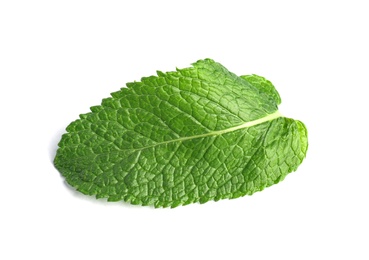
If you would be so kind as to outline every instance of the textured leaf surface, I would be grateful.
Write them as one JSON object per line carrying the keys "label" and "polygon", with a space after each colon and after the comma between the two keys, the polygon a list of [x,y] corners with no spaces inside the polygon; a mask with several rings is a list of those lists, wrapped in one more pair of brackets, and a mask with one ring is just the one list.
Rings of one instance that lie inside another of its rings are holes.
{"label": "textured leaf surface", "polygon": [[192,67],[167,73],[157,72],[158,76],[142,78],[141,82],[128,83],[126,88],[112,94],[111,98],[104,99],[101,105],[92,107],[90,113],[82,115],[67,127],[67,133],[62,136],[54,163],[69,184],[73,186],[82,193],[114,201],[124,200],[133,204],[150,205],[157,207],[172,207],[197,202],[203,203],[212,200],[235,198],[259,191],[284,179],[287,174],[296,170],[306,155],[307,147],[307,132],[305,126],[299,121],[280,116],[277,106],[281,101],[279,94],[271,83],[263,77],[252,75],[238,77],[216,62],[206,59],[194,63]]}

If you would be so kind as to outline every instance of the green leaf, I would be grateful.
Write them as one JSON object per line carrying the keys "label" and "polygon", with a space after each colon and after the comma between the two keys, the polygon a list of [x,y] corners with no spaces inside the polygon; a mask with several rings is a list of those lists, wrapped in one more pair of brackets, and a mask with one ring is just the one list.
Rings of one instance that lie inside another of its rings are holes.
{"label": "green leaf", "polygon": [[123,200],[132,204],[151,205],[158,207],[174,207],[196,202],[204,203],[210,200],[230,199],[252,194],[283,180],[288,173],[295,171],[305,157],[308,145],[306,128],[302,122],[284,117],[279,114],[277,106],[281,101],[278,93],[272,84],[264,78],[254,75],[238,77],[216,62],[206,59],[194,63],[192,67],[167,73],[157,72],[158,76],[142,78],[141,82],[128,83],[126,88],[111,94],[112,97],[103,100],[100,106],[91,107],[91,112],[83,115],[67,127],[67,133],[62,136],[54,163],[69,184],[82,193],[114,201]]}

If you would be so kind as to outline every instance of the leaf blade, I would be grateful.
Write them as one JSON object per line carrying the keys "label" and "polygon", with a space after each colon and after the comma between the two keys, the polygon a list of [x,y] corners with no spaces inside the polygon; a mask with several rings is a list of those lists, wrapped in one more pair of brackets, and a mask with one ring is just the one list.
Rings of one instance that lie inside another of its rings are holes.
{"label": "leaf blade", "polygon": [[[68,134],[63,135],[55,160],[55,165],[69,183],[83,193],[112,201],[124,200],[133,204],[150,205],[161,207],[184,205],[195,202],[205,203],[210,200],[234,198],[253,193],[280,181],[291,171],[295,170],[302,161],[300,150],[304,156],[307,148],[307,136],[305,127],[280,116],[276,111],[278,100],[272,99],[244,80],[229,72],[221,65],[210,60],[195,62],[194,67],[167,73],[158,73],[158,77],[143,78],[141,82],[127,84],[128,87],[112,94],[112,98],[104,99],[101,106],[93,107],[90,113],[83,115],[67,127]],[[268,149],[275,150],[289,159],[288,164],[284,161],[267,167],[266,162],[273,163],[273,158],[265,159]],[[281,143],[274,141],[283,139],[283,133],[287,133],[284,144],[289,144],[287,148],[280,149]],[[270,139],[269,129],[277,129],[272,143],[264,143]],[[293,151],[291,142],[297,134],[301,137]],[[260,171],[256,166],[265,166],[268,171]],[[306,142],[304,149],[298,148]],[[270,146],[273,142],[279,146]],[[274,125],[279,122],[279,128]]]}

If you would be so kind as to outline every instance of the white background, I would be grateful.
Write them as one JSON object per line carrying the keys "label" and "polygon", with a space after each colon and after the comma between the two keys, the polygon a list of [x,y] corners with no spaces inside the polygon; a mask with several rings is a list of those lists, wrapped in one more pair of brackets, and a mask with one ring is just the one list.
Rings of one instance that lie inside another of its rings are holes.
{"label": "white background", "polygon": [[[83,1],[0,1],[0,111],[1,115],[0,140],[1,163],[0,174],[0,259],[369,259],[369,176],[368,108],[369,70],[368,9],[363,1]],[[271,80],[279,91],[283,101],[280,110],[284,115],[304,121],[309,131],[309,149],[306,159],[296,172],[291,174],[281,183],[251,196],[201,205],[195,204],[173,209],[159,209],[107,202],[82,195],[68,187],[52,163],[61,134],[69,123],[128,82],[155,74],[156,70],[167,71],[185,67],[201,58],[212,58],[237,74],[259,74]]]}

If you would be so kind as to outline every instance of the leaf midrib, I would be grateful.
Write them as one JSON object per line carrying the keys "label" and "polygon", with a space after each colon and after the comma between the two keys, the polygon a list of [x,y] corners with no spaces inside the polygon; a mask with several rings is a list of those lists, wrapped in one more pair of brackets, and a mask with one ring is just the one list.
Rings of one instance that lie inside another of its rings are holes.
{"label": "leaf midrib", "polygon": [[175,142],[182,142],[188,140],[206,137],[211,136],[220,135],[231,132],[261,124],[266,122],[271,121],[277,118],[282,117],[281,112],[277,111],[273,113],[261,118],[252,121],[246,122],[240,125],[233,127],[221,130],[209,132],[204,134],[197,135],[178,138],[162,142],[156,143],[155,144],[131,150],[133,152],[142,150],[146,149],[165,144],[167,144]]}

